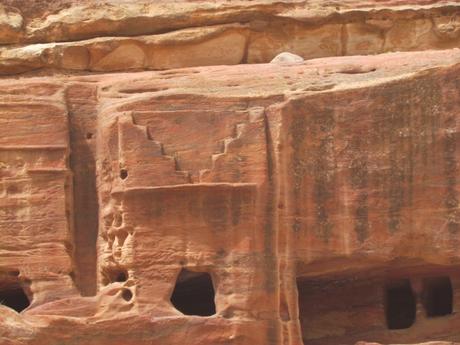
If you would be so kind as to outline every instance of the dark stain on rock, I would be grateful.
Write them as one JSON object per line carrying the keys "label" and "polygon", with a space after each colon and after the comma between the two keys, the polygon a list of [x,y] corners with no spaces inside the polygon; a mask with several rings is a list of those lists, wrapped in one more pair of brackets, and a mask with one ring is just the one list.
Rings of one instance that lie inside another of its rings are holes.
{"label": "dark stain on rock", "polygon": [[358,239],[361,242],[365,241],[369,235],[368,202],[368,159],[366,150],[359,137],[355,137],[351,143],[351,153],[356,156],[352,158],[351,165],[350,179],[352,188],[358,192],[358,195],[355,202],[356,206],[354,212],[354,229]]}
{"label": "dark stain on rock", "polygon": [[297,104],[294,108],[292,121],[289,130],[291,138],[292,155],[291,158],[291,168],[293,179],[293,188],[294,210],[293,210],[295,217],[292,226],[293,233],[297,233],[301,229],[300,216],[301,193],[303,182],[303,180],[307,170],[307,166],[303,158],[303,147],[307,132],[308,123],[307,119],[307,115],[303,114],[303,104]]}
{"label": "dark stain on rock", "polygon": [[275,292],[278,287],[278,281],[277,258],[275,254],[276,248],[275,250],[276,233],[277,229],[275,225],[275,220],[277,213],[275,195],[277,186],[274,177],[274,170],[273,166],[274,156],[274,149],[268,120],[266,114],[264,114],[264,133],[266,146],[267,164],[267,183],[265,193],[264,229],[264,253],[263,264],[265,276],[265,282],[264,287],[266,292],[271,294]]}
{"label": "dark stain on rock", "polygon": [[316,226],[318,235],[327,243],[332,232],[333,224],[329,217],[328,204],[333,197],[336,188],[335,183],[335,166],[334,143],[334,137],[333,132],[335,125],[334,113],[330,108],[314,115],[313,120],[312,133],[312,137],[319,137],[319,145],[312,153],[313,157],[313,164],[311,172],[313,176],[313,198],[315,202],[316,214]]}
{"label": "dark stain on rock", "polygon": [[367,158],[360,152],[363,148],[359,145],[352,145],[352,150],[356,150],[358,157],[354,157],[351,163],[351,173],[350,177],[351,181],[351,186],[355,189],[362,189],[367,188],[368,184],[368,179]]}
{"label": "dark stain on rock", "polygon": [[295,109],[295,113],[293,117],[289,131],[291,136],[291,145],[293,150],[292,161],[291,159],[292,164],[291,169],[293,173],[294,187],[293,185],[294,193],[294,197],[297,201],[301,190],[303,177],[305,173],[306,167],[302,160],[302,149],[305,138],[307,133],[307,129],[308,123],[306,119],[306,115],[301,112],[300,107]]}
{"label": "dark stain on rock", "polygon": [[384,92],[387,97],[387,111],[384,115],[387,119],[388,133],[388,144],[389,154],[388,152],[389,166],[387,191],[388,205],[388,229],[393,233],[399,229],[401,213],[404,204],[405,188],[405,173],[404,169],[406,154],[402,136],[406,130],[405,123],[405,119],[408,115],[411,99],[411,97],[408,91],[401,90],[397,85]]}
{"label": "dark stain on rock", "polygon": [[[289,129],[291,138],[291,144],[293,151],[291,162],[291,166],[293,177],[293,191],[296,208],[294,211],[294,216],[299,217],[301,212],[299,206],[302,202],[302,197],[301,192],[305,190],[303,183],[305,176],[309,176],[313,181],[311,188],[312,197],[315,205],[313,210],[315,219],[315,224],[316,230],[320,238],[327,242],[332,231],[333,225],[329,218],[328,204],[334,196],[335,188],[335,169],[334,136],[335,121],[333,109],[316,108],[314,104],[306,104],[300,101],[293,109],[294,115]],[[300,229],[299,223],[293,223],[293,231]],[[307,138],[311,138],[309,142],[304,141]],[[308,113],[305,113],[305,109],[308,109]]]}
{"label": "dark stain on rock", "polygon": [[389,205],[388,210],[388,226],[389,230],[393,233],[399,230],[400,224],[401,211],[403,207],[404,203],[404,173],[393,155],[394,153],[390,153],[390,170],[389,175],[388,198]]}
{"label": "dark stain on rock", "polygon": [[458,199],[458,194],[456,190],[456,179],[458,172],[456,154],[457,149],[456,140],[456,122],[454,116],[450,116],[445,123],[443,142],[444,173],[446,181],[446,193],[444,203],[447,213],[446,217],[448,229],[451,234],[456,234],[459,230],[460,217],[458,211],[459,202]]}
{"label": "dark stain on rock", "polygon": [[[432,155],[429,151],[435,141],[438,112],[437,107],[439,103],[440,95],[439,86],[429,77],[424,76],[400,82],[388,84],[376,89],[377,94],[369,97],[374,97],[379,105],[373,118],[374,144],[380,147],[386,158],[386,164],[382,165],[389,168],[381,172],[382,178],[382,192],[386,193],[388,204],[387,214],[388,216],[387,223],[389,231],[393,233],[399,230],[401,226],[401,216],[404,209],[413,204],[413,187],[414,175],[418,168],[426,170]],[[421,162],[422,166],[417,167]]]}

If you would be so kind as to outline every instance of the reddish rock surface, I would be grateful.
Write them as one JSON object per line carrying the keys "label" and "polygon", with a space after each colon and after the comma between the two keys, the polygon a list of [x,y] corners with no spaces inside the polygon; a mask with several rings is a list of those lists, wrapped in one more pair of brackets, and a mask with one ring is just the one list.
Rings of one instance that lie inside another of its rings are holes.
{"label": "reddish rock surface", "polygon": [[2,0],[0,8],[0,176],[0,345],[150,345],[154,344],[227,345],[297,345],[426,343],[432,345],[460,343],[460,254],[460,221],[458,176],[460,153],[458,144],[460,100],[459,2],[452,1],[267,1],[181,1],[146,3],[139,1],[38,1]]}

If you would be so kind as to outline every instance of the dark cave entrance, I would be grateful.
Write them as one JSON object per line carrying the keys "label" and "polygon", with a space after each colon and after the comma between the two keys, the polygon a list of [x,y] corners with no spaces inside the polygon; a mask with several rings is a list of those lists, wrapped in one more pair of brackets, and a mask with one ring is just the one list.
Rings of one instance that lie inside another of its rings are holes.
{"label": "dark cave entrance", "polygon": [[8,307],[14,310],[19,313],[25,309],[30,305],[30,302],[22,287],[18,283],[13,285],[9,285],[2,287],[0,285],[0,304]]}
{"label": "dark cave entrance", "polygon": [[422,301],[428,317],[437,317],[452,314],[453,310],[453,291],[450,278],[446,276],[440,277],[431,277],[423,280],[423,284]]}
{"label": "dark cave entrance", "polygon": [[394,330],[401,329],[405,329],[410,327],[414,324],[416,316],[416,299],[412,289],[411,284],[409,279],[402,279],[391,283],[386,287],[385,296],[385,313],[388,329]]}
{"label": "dark cave entrance", "polygon": [[215,300],[215,293],[211,275],[205,272],[193,272],[183,268],[177,279],[175,287],[171,297],[171,301],[175,308],[185,315],[208,316],[214,315],[216,313]]}

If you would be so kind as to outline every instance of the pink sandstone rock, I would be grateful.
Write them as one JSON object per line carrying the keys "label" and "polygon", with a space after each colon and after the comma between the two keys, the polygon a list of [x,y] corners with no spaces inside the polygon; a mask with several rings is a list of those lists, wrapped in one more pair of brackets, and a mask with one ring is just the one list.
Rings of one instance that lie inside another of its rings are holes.
{"label": "pink sandstone rock", "polygon": [[[460,281],[458,177],[459,162],[460,58],[457,12],[460,4],[453,1],[293,1],[179,1],[167,2],[64,0],[45,3],[39,1],[5,0],[0,4],[0,179],[0,345],[230,345],[426,344],[447,345],[460,343]],[[299,56],[294,63],[267,63],[283,51]]]}

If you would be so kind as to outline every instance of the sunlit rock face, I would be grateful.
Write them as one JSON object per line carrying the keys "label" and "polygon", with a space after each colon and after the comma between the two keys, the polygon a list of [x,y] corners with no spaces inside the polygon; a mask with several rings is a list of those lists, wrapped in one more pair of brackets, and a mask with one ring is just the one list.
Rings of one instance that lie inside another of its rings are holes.
{"label": "sunlit rock face", "polygon": [[444,344],[460,343],[460,291],[459,130],[460,96],[459,3],[452,1],[267,1],[126,1],[60,0],[51,2],[4,0],[0,8],[0,345],[311,345],[431,343]]}

